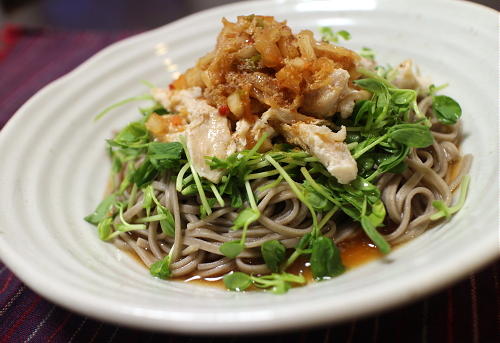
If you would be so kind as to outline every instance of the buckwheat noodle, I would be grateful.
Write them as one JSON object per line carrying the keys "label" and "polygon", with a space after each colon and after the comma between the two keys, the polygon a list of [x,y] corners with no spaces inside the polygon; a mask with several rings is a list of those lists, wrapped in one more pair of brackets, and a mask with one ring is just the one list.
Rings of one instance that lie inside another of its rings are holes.
{"label": "buckwheat noodle", "polygon": [[[167,237],[161,230],[157,222],[148,223],[146,229],[121,234],[114,240],[114,244],[137,255],[148,268],[156,261],[163,258],[174,248],[170,269],[174,278],[195,274],[201,277],[214,277],[236,270],[251,274],[271,272],[259,257],[259,248],[266,240],[278,240],[287,248],[293,248],[302,236],[311,231],[312,221],[307,207],[299,201],[286,182],[282,182],[275,187],[260,191],[256,189],[272,181],[265,179],[256,180],[250,183],[258,199],[258,207],[262,214],[258,221],[252,224],[247,232],[246,249],[234,260],[223,256],[218,249],[221,244],[241,237],[241,231],[230,231],[232,224],[238,213],[235,208],[215,206],[213,213],[202,219],[199,214],[200,200],[196,195],[184,196],[177,192],[172,175],[164,175],[152,183],[157,199],[173,213],[175,221],[175,238]],[[384,173],[377,181],[387,213],[385,238],[393,245],[403,243],[420,235],[430,227],[430,216],[436,211],[432,205],[433,200],[442,200],[449,206],[452,200],[452,194],[470,168],[472,156],[460,154],[459,144],[461,140],[461,121],[454,125],[441,125],[431,115],[432,96],[419,100],[419,109],[431,118],[432,126],[431,131],[436,142],[428,148],[412,149],[406,161],[408,168],[401,174]],[[359,224],[353,222],[340,213],[330,219],[322,229],[323,235],[334,238],[337,243],[353,238],[359,231]],[[123,215],[128,222],[145,215],[142,205],[144,195],[140,190],[134,203]],[[115,185],[119,185],[125,171],[116,175]],[[127,200],[131,194],[126,192],[121,196]]]}

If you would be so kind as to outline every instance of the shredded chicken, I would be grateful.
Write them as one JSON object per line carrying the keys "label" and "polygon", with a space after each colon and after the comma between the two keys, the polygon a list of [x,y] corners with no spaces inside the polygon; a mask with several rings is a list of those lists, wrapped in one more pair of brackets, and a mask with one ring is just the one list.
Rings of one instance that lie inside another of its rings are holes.
{"label": "shredded chicken", "polygon": [[339,68],[339,69],[334,70],[330,77],[331,82],[328,84],[305,94],[301,110],[309,114],[322,118],[333,116],[335,113],[340,112],[342,118],[346,118],[351,115],[356,100],[368,99],[370,95],[369,93],[363,90],[357,90],[349,87],[348,83],[350,76],[347,71]]}
{"label": "shredded chicken", "polygon": [[215,183],[218,183],[223,171],[210,169],[205,160],[205,156],[214,156],[222,159],[233,153],[235,149],[230,130],[230,123],[228,118],[221,116],[216,108],[208,104],[205,100],[201,98],[201,90],[198,86],[189,89],[176,91],[156,89],[152,90],[153,97],[167,109],[173,112],[180,113],[175,115],[183,118],[184,127],[183,128],[185,132],[170,132],[171,125],[166,124],[168,120],[172,115],[161,117],[163,125],[158,125],[160,129],[156,128],[159,119],[158,116],[153,114],[147,121],[146,125],[157,139],[161,141],[178,141],[181,134],[185,134],[187,142],[187,147],[192,159],[194,167],[200,175]]}
{"label": "shredded chicken", "polygon": [[183,116],[189,121],[191,121],[201,113],[217,111],[214,107],[210,106],[202,97],[202,90],[198,87],[192,87],[192,88],[181,90],[172,90],[155,88],[150,91],[154,99],[167,109],[173,112]]}
{"label": "shredded chicken", "polygon": [[364,90],[359,90],[347,88],[344,92],[341,99],[338,104],[337,110],[340,114],[342,118],[348,118],[352,114],[356,101],[362,100],[366,100],[370,99],[371,95],[368,91]]}
{"label": "shredded chicken", "polygon": [[416,90],[418,92],[425,92],[430,85],[430,81],[422,77],[417,69],[416,69],[412,60],[405,60],[396,67],[394,71],[395,77],[392,83],[399,88]]}
{"label": "shredded chicken", "polygon": [[222,170],[212,169],[206,163],[205,157],[212,156],[223,159],[234,152],[232,145],[232,140],[227,118],[220,116],[216,111],[208,112],[200,115],[188,125],[186,130],[187,148],[191,156],[192,162],[196,170],[200,175],[213,182],[218,183],[222,175]]}
{"label": "shredded chicken", "polygon": [[346,184],[354,180],[357,175],[357,166],[356,162],[351,155],[347,146],[344,142],[346,135],[346,131],[345,127],[335,133],[325,126],[319,126],[298,122],[290,125],[284,123],[281,128],[284,135],[288,142],[299,146],[318,158],[331,174],[336,177],[339,183]]}
{"label": "shredded chicken", "polygon": [[264,123],[270,123],[271,125],[274,123],[283,124],[281,123],[291,124],[297,122],[301,122],[313,124],[320,124],[324,121],[313,117],[307,116],[295,111],[291,111],[287,109],[277,108],[271,108],[263,113],[261,118]]}
{"label": "shredded chicken", "polygon": [[330,76],[331,82],[324,86],[311,92],[306,93],[304,96],[304,100],[302,106],[303,111],[312,115],[320,117],[327,117],[331,116],[337,112],[337,106],[348,86],[348,83],[350,76],[348,72],[342,69],[336,69]]}
{"label": "shredded chicken", "polygon": [[241,151],[247,149],[251,149],[260,138],[266,133],[267,137],[261,146],[259,150],[260,152],[264,152],[272,149],[272,145],[271,138],[275,136],[275,130],[270,126],[262,119],[258,118],[252,123],[245,119],[240,120],[236,123],[236,127],[234,132],[232,136],[235,146],[235,151]]}

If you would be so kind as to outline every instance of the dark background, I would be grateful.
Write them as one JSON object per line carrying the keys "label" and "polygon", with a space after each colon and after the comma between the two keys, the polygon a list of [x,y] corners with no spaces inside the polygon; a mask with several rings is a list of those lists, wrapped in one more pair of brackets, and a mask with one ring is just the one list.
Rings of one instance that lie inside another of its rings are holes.
{"label": "dark background", "polygon": [[[143,30],[157,27],[187,15],[204,9],[238,1],[232,0],[105,0],[0,0],[1,5],[0,16],[0,23],[7,22],[33,27],[47,27],[64,29],[131,30]],[[473,0],[475,2],[500,10],[500,0]],[[413,0],[413,4],[418,7],[418,0]],[[462,0],[449,0],[453,2]]]}

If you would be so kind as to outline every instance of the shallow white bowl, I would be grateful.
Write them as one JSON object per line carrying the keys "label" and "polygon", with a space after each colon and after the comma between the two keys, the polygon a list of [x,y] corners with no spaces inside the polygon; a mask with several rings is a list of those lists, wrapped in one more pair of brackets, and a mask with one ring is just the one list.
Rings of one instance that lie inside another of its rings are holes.
{"label": "shallow white bowl", "polygon": [[[256,332],[334,322],[378,311],[419,297],[454,281],[498,256],[497,208],[498,204],[497,111],[497,15],[494,11],[465,2],[437,1],[364,0],[360,1],[300,2],[244,2],[199,13],[163,27],[120,42],[104,50],[69,74],[41,90],[21,108],[0,134],[0,257],[9,268],[30,287],[53,302],[83,314],[107,321],[143,328],[190,333]],[[211,49],[223,16],[233,20],[236,15],[252,13],[275,15],[279,20],[287,19],[294,30],[308,28],[313,30],[326,25],[349,30],[354,38],[344,45],[356,49],[366,46],[375,49],[379,61],[396,63],[406,58],[413,58],[425,73],[431,75],[437,84],[451,83],[445,92],[461,102],[466,135],[462,150],[474,154],[470,192],[464,209],[449,222],[432,230],[393,253],[385,260],[375,261],[332,280],[292,290],[282,297],[266,293],[235,293],[176,282],[161,281],[149,276],[148,271],[126,254],[97,238],[96,229],[82,220],[101,199],[110,167],[104,149],[104,139],[137,116],[136,105],[125,106],[96,123],[92,119],[96,112],[117,100],[144,93],[146,89],[139,81],[147,80],[159,85],[167,85],[175,73],[193,65],[198,57]]]}

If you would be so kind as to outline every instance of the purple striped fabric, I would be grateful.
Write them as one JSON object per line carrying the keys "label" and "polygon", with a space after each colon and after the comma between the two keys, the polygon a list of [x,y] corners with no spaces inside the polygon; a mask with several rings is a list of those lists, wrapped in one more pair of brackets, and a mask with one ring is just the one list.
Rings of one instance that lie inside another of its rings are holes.
{"label": "purple striped fabric", "polygon": [[[25,286],[0,262],[0,342],[135,342],[251,342],[269,339],[276,343],[301,342],[463,342],[500,342],[500,272],[500,260],[492,265],[449,288],[418,302],[378,315],[328,327],[256,337],[194,337],[160,334],[119,327],[74,314],[45,300]],[[68,72],[99,50],[113,42],[129,35],[134,32],[94,32],[24,31],[0,62],[1,85],[0,90],[0,128],[27,99],[49,82]]]}

